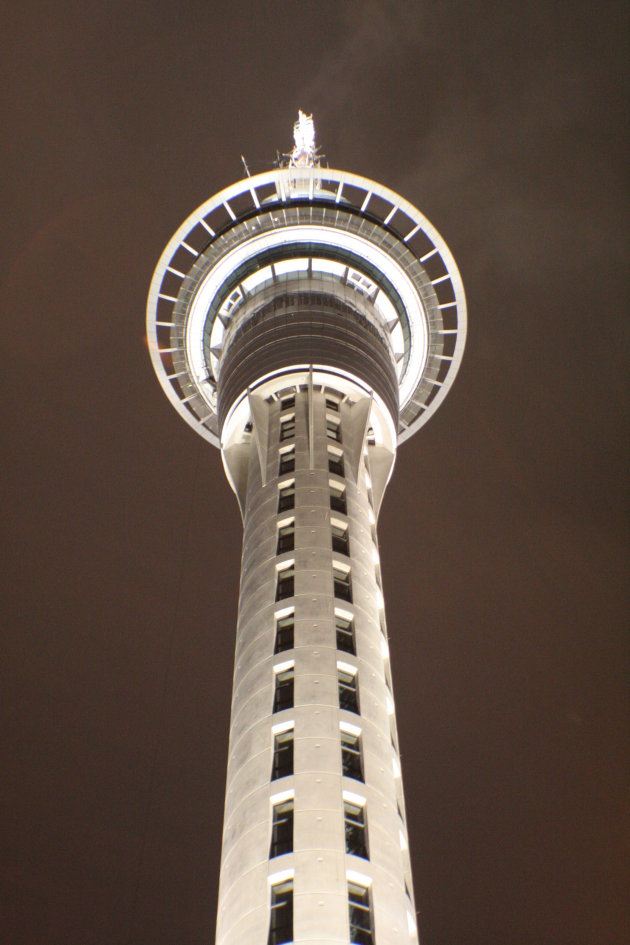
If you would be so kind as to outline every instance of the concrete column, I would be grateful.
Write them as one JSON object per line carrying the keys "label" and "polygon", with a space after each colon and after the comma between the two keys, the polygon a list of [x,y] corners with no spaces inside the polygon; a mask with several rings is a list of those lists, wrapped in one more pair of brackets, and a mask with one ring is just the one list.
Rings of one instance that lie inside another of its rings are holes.
{"label": "concrete column", "polygon": [[[280,397],[257,401],[249,450],[241,444],[239,472],[231,478],[244,486],[244,532],[216,945],[267,945],[270,916],[270,879],[281,874],[294,876],[294,943],[349,945],[347,882],[348,873],[370,888],[374,945],[411,945],[417,941],[402,792],[376,536],[374,501],[379,505],[388,473],[378,472],[378,496],[373,497],[365,438],[370,398],[357,387],[351,404],[346,396],[338,411],[326,408],[326,396],[335,390],[333,377],[327,391],[315,384],[310,402],[307,384],[281,395],[296,397],[294,406],[283,408]],[[294,799],[294,851],[269,859],[273,798],[291,792]],[[370,859],[345,853],[344,793],[364,802]],[[294,775],[271,781],[274,730],[290,724],[294,732]],[[364,782],[342,776],[340,725],[361,733]],[[273,713],[275,668],[289,663],[294,667],[294,707]],[[339,708],[338,664],[357,675],[360,714]],[[291,607],[294,613],[294,647],[274,655],[277,614]],[[353,618],[357,654],[336,649],[335,610]],[[294,595],[276,602],[278,567],[294,562]],[[350,568],[352,603],[334,596],[334,567]],[[277,553],[278,526],[291,519],[295,524],[294,549]],[[332,548],[332,521],[348,526],[350,556]],[[279,490],[294,481],[295,509],[278,512]],[[345,488],[347,513],[330,510],[331,485]],[[279,475],[281,450],[295,446],[295,471]],[[329,471],[329,447],[344,451],[344,476]],[[295,414],[295,435],[281,442],[281,422]],[[341,423],[341,443],[327,436],[327,421]]]}

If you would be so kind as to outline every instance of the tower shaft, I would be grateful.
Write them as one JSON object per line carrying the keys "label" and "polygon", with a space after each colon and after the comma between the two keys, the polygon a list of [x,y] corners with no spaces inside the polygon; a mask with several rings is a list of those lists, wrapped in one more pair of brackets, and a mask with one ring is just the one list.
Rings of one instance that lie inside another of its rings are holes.
{"label": "tower shaft", "polygon": [[[249,464],[243,497],[244,534],[216,945],[275,942],[376,943],[416,943],[415,918],[377,542],[375,496],[380,500],[389,471],[382,462],[371,480],[368,435],[371,397],[359,387],[332,375],[311,372],[278,377],[254,410],[248,450],[240,453],[238,464]],[[243,482],[244,476],[232,464],[232,478]],[[365,900],[365,909],[352,898]]]}

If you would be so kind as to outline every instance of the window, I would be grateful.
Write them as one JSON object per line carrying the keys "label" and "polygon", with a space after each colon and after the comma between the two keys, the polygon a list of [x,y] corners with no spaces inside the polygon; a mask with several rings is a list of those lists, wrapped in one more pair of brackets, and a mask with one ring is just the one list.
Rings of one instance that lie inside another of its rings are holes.
{"label": "window", "polygon": [[339,707],[344,710],[359,713],[357,673],[353,667],[338,663],[338,681]]}
{"label": "window", "polygon": [[342,774],[347,777],[360,781],[364,781],[361,751],[361,735],[342,729],[340,733],[341,744]]}
{"label": "window", "polygon": [[279,495],[278,512],[280,513],[287,510],[293,509],[295,505],[295,480],[285,483],[279,488]]}
{"label": "window", "polygon": [[284,451],[280,454],[279,475],[281,475],[295,471],[295,447],[291,447],[290,449]]}
{"label": "window", "polygon": [[282,411],[290,409],[295,407],[295,394],[289,394],[281,398],[280,405]]}
{"label": "window", "polygon": [[334,452],[330,448],[328,451],[328,464],[329,472],[333,473],[339,476],[343,477],[345,473],[343,454]]}
{"label": "window", "polygon": [[274,746],[272,767],[271,780],[276,780],[293,774],[294,744],[294,738],[293,727],[282,732],[278,733],[274,736]]}
{"label": "window", "polygon": [[273,713],[294,707],[294,666],[292,665],[275,673],[275,687],[273,707]]}
{"label": "window", "polygon": [[334,596],[348,602],[352,602],[351,578],[350,569],[343,568],[340,564],[333,563],[333,578]]}
{"label": "window", "polygon": [[281,945],[293,942],[293,878],[284,882],[274,884],[271,888],[270,921],[268,945]]}
{"label": "window", "polygon": [[375,435],[374,430],[371,426],[367,432],[367,441],[368,445],[375,445],[376,440],[375,439]]}
{"label": "window", "polygon": [[282,802],[273,804],[271,841],[269,857],[272,858],[293,852],[293,834],[294,802],[293,797]]}
{"label": "window", "polygon": [[344,799],[345,840],[346,846],[346,852],[353,855],[369,859],[367,840],[367,829],[365,808],[364,804],[355,803],[347,799]]}
{"label": "window", "polygon": [[348,882],[348,892],[350,941],[351,945],[373,945],[372,914],[369,888],[354,882]]}
{"label": "window", "polygon": [[356,654],[353,618],[344,616],[336,612],[335,613],[336,645],[339,650],[353,654]]}
{"label": "window", "polygon": [[346,514],[347,510],[346,497],[346,493],[345,488],[334,483],[330,483],[330,508],[334,511],[340,512]]}
{"label": "window", "polygon": [[282,554],[282,553],[294,550],[295,524],[294,519],[279,526],[278,531],[277,554]]}
{"label": "window", "polygon": [[338,412],[339,410],[339,401],[331,395],[327,395],[325,399],[325,403],[326,409],[331,411]]}
{"label": "window", "polygon": [[278,653],[294,648],[294,613],[293,611],[288,614],[276,617],[276,633],[274,653]]}
{"label": "window", "polygon": [[279,601],[294,595],[295,562],[291,561],[286,567],[278,570],[277,577],[277,583],[276,600]]}
{"label": "window", "polygon": [[326,436],[330,439],[341,443],[341,430],[340,423],[335,419],[327,417],[326,420]]}
{"label": "window", "polygon": [[332,550],[344,555],[349,556],[349,541],[348,526],[341,523],[333,522],[332,523]]}
{"label": "window", "polygon": [[282,419],[281,418],[280,429],[280,441],[282,442],[295,436],[295,416],[294,414]]}

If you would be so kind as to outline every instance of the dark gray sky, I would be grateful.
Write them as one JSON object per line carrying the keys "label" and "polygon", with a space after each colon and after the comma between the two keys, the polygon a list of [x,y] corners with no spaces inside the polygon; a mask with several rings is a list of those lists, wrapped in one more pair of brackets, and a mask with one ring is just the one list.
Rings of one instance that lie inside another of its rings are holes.
{"label": "dark gray sky", "polygon": [[223,475],[219,454],[193,433],[168,405],[153,375],[144,340],[144,306],[153,267],[176,226],[203,200],[241,176],[240,153],[259,171],[288,146],[298,106],[315,114],[319,141],[332,165],[378,179],[415,203],[443,233],[462,271],[470,309],[470,337],[458,382],[434,419],[401,449],[381,514],[380,541],[422,945],[620,945],[628,939],[628,837],[627,404],[627,14],[622,3],[358,2],[211,3],[30,2],[3,14],[5,40],[0,72],[3,105],[2,272],[4,433],[3,724],[1,912],[6,942],[23,945],[208,945],[214,934],[241,533],[237,506]]}

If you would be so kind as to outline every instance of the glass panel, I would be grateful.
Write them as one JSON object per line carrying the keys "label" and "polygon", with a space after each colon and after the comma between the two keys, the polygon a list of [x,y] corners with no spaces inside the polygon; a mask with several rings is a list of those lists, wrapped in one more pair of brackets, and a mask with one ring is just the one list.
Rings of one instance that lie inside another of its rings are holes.
{"label": "glass panel", "polygon": [[292,472],[295,470],[295,452],[293,448],[291,450],[281,454],[279,468],[279,475]]}
{"label": "glass panel", "polygon": [[273,709],[273,713],[294,707],[294,671],[292,667],[291,669],[276,674],[275,688]]}
{"label": "glass panel", "polygon": [[349,532],[347,527],[343,528],[334,524],[332,527],[332,550],[340,553],[349,556]]}
{"label": "glass panel", "polygon": [[365,817],[365,807],[353,804],[345,800],[344,804],[345,826],[346,852],[350,854],[362,857],[368,859],[366,822]]}
{"label": "glass panel", "polygon": [[274,739],[274,750],[271,779],[276,780],[293,774],[293,764],[294,750],[293,729],[276,735]]}
{"label": "glass panel", "polygon": [[335,616],[336,638],[337,649],[354,654],[356,653],[355,644],[353,622],[337,615]]}
{"label": "glass panel", "polygon": [[282,945],[293,942],[293,880],[272,886],[271,888],[270,923],[268,945]]}
{"label": "glass panel", "polygon": [[270,851],[270,858],[286,854],[293,851],[293,826],[294,804],[293,799],[273,806],[273,814],[272,833]]}
{"label": "glass panel", "polygon": [[342,731],[341,736],[342,770],[343,775],[360,781],[364,781],[362,767],[360,736],[356,736],[350,733]]}
{"label": "glass panel", "polygon": [[328,467],[330,472],[340,476],[344,476],[344,461],[342,456],[337,457],[335,454],[329,453],[328,462]]}
{"label": "glass panel", "polygon": [[293,522],[289,524],[281,527],[278,530],[277,555],[294,549],[294,536],[295,526]]}
{"label": "glass panel", "polygon": [[294,568],[293,566],[278,572],[276,600],[278,601],[293,596],[294,592]]}
{"label": "glass panel", "polygon": [[294,613],[285,617],[277,619],[276,624],[276,638],[274,652],[277,653],[287,650],[292,649],[294,645]]}
{"label": "glass panel", "polygon": [[332,490],[330,496],[330,509],[346,514],[346,497],[345,490]]}
{"label": "glass panel", "polygon": [[352,712],[359,713],[357,685],[357,676],[346,672],[342,670],[338,670],[338,679],[339,705],[341,709]]}
{"label": "glass panel", "polygon": [[350,574],[333,568],[333,574],[334,596],[348,602],[352,602],[352,598],[350,578]]}
{"label": "glass panel", "polygon": [[370,890],[355,883],[348,883],[349,918],[350,930],[350,945],[373,945],[372,922],[370,895]]}

